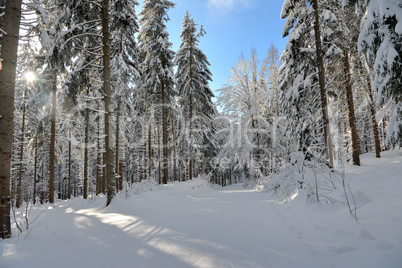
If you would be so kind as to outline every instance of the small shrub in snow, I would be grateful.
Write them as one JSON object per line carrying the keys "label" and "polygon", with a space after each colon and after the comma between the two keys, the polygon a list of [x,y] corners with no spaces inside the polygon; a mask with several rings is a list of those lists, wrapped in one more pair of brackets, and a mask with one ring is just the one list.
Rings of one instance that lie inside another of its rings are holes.
{"label": "small shrub in snow", "polygon": [[140,182],[125,186],[125,191],[123,188],[123,192],[125,192],[125,196],[123,197],[127,198],[131,196],[132,195],[137,195],[144,192],[154,191],[154,190],[158,189],[158,185],[155,178],[151,178],[144,180],[143,180]]}

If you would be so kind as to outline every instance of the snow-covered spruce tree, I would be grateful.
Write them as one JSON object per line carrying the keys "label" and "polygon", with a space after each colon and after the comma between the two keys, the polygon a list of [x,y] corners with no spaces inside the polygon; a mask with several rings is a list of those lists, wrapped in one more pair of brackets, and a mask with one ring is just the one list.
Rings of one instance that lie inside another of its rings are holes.
{"label": "snow-covered spruce tree", "polygon": [[168,41],[168,33],[166,30],[166,23],[169,19],[167,12],[169,9],[175,7],[173,3],[167,0],[145,0],[140,13],[140,31],[138,35],[138,39],[142,62],[141,67],[141,88],[139,89],[151,104],[151,109],[156,108],[162,108],[162,116],[157,120],[162,127],[163,173],[163,183],[166,184],[168,180],[168,109],[173,100],[174,92],[174,87],[175,80],[173,74],[173,61],[175,53],[171,49],[172,44]]}
{"label": "snow-covered spruce tree", "polygon": [[38,66],[36,59],[38,55],[38,49],[36,45],[38,40],[32,28],[37,25],[38,20],[25,18],[26,15],[32,16],[35,12],[23,4],[21,23],[21,27],[26,31],[20,31],[25,35],[20,35],[19,46],[19,51],[17,66],[17,76],[14,100],[15,111],[14,112],[14,134],[13,157],[13,165],[14,175],[11,182],[12,198],[16,207],[22,205],[22,200],[29,202],[32,195],[32,180],[33,167],[34,135],[36,128],[36,115],[32,109],[35,104],[35,96],[39,93],[36,86],[39,81],[38,77],[42,66]]}
{"label": "snow-covered spruce tree", "polygon": [[60,8],[72,15],[69,19],[65,20],[64,35],[62,46],[74,46],[74,60],[70,66],[71,71],[68,75],[64,87],[64,105],[67,115],[63,121],[63,126],[70,130],[65,137],[69,142],[65,166],[68,170],[69,192],[71,197],[71,190],[76,197],[78,192],[83,187],[83,197],[87,198],[89,194],[102,192],[106,193],[106,183],[105,166],[100,163],[105,161],[104,144],[100,140],[100,128],[105,129],[101,116],[106,117],[105,109],[100,100],[104,100],[103,83],[103,52],[101,27],[102,23],[102,6],[100,0],[99,3],[83,1],[74,2],[70,1],[59,1]]}
{"label": "snow-covered spruce tree", "polygon": [[[111,11],[109,1],[104,0],[100,1],[58,1],[59,6],[69,14],[71,18],[70,22],[66,25],[65,30],[69,37],[62,45],[66,45],[70,43],[74,44],[75,51],[85,63],[84,68],[95,70],[102,75],[103,102],[104,113],[104,126],[105,162],[105,177],[102,185],[106,185],[105,181],[107,181],[107,205],[109,205],[114,195],[115,190],[114,186],[115,174],[115,163],[113,146],[114,146],[112,126],[112,110],[111,67],[111,45],[118,43],[113,40],[115,36],[111,34],[110,30],[111,24]],[[89,56],[90,62],[87,61]],[[121,40],[121,35],[118,39]]]}
{"label": "snow-covered spruce tree", "polygon": [[402,80],[401,76],[402,70],[402,18],[401,5],[398,1],[386,0],[371,0],[367,1],[367,15],[363,28],[359,37],[359,51],[365,54],[368,64],[372,67],[374,74],[372,86],[372,90],[377,91],[380,99],[385,99],[394,98],[397,104],[395,110],[392,120],[389,124],[387,139],[390,143],[393,136],[393,143],[402,142],[402,116],[400,112],[402,105],[400,102],[402,95]]}
{"label": "snow-covered spruce tree", "polygon": [[20,36],[20,52],[18,57],[16,87],[15,91],[14,104],[15,108],[14,115],[14,131],[13,158],[13,167],[14,173],[11,184],[12,194],[12,200],[17,208],[21,206],[24,199],[27,203],[32,196],[31,187],[31,177],[29,174],[33,172],[31,168],[32,160],[31,156],[33,149],[33,135],[35,128],[35,115],[31,116],[32,111],[31,107],[33,103],[32,99],[36,94],[36,80],[32,71],[36,69],[34,65],[34,58],[36,54],[34,50],[34,46],[30,46],[30,43],[24,40],[24,36]]}
{"label": "snow-covered spruce tree", "polygon": [[[114,89],[114,99],[116,99],[116,132],[115,137],[116,141],[115,150],[115,164],[116,186],[117,191],[122,189],[123,177],[123,164],[126,158],[133,158],[128,154],[134,152],[121,148],[128,148],[122,145],[135,143],[136,138],[134,134],[126,136],[129,132],[125,131],[129,120],[133,119],[135,115],[132,96],[136,82],[139,78],[137,58],[138,49],[135,36],[139,29],[138,24],[138,20],[134,9],[138,5],[137,1],[128,0],[122,1],[117,1],[113,0],[111,5],[112,19],[111,23],[112,47],[112,58],[111,62],[112,76],[112,84]],[[125,166],[131,169],[129,165]]]}
{"label": "snow-covered spruce tree", "polygon": [[49,202],[54,203],[55,177],[56,155],[56,148],[57,144],[56,135],[56,113],[60,111],[57,100],[57,93],[59,84],[58,77],[61,79],[66,70],[66,66],[71,64],[73,48],[70,43],[62,43],[68,38],[66,34],[63,30],[69,17],[69,13],[59,7],[57,1],[49,0],[44,1],[33,1],[28,4],[31,9],[35,10],[39,19],[39,23],[34,26],[34,30],[39,34],[41,45],[41,52],[37,59],[43,64],[43,73],[48,74],[45,78],[51,85],[52,90],[51,107],[51,127],[49,165],[49,181],[48,185],[49,191]]}
{"label": "snow-covered spruce tree", "polygon": [[[355,38],[354,34],[356,31],[351,27],[355,26],[347,21],[353,22],[353,14],[342,9],[339,3],[335,2],[333,5],[333,13],[335,16],[334,23],[339,25],[343,33],[346,33],[346,38],[342,40],[342,36],[334,36],[334,40],[340,40],[345,41],[340,43],[339,48],[343,50],[343,56],[341,62],[343,66],[344,73],[346,84],[346,96],[348,111],[349,126],[351,130],[352,156],[354,165],[360,165],[360,157],[359,138],[356,119],[353,89],[353,78],[352,76],[353,72],[352,68],[353,68],[352,62],[355,57],[357,57],[356,50]],[[346,24],[341,23],[345,20]],[[357,18],[356,18],[355,22],[357,22]],[[350,18],[349,20],[346,18]]]}
{"label": "snow-covered spruce tree", "polygon": [[[374,102],[373,93],[371,89],[371,81],[370,74],[371,72],[364,56],[358,53],[358,40],[362,27],[361,22],[365,12],[355,12],[355,7],[345,6],[343,8],[344,21],[348,29],[350,53],[351,72],[355,98],[359,98],[361,100],[355,103],[362,105],[368,101],[369,105],[368,114],[363,113],[361,117],[356,116],[357,120],[365,120],[367,117],[371,123],[372,135],[374,139],[375,150],[377,158],[380,158],[381,149],[380,140],[376,115],[376,106],[377,102]],[[357,2],[359,9],[366,9]],[[360,133],[362,128],[358,127]],[[359,138],[363,134],[359,133]],[[364,147],[362,143],[360,147]]]}
{"label": "snow-covered spruce tree", "polygon": [[208,67],[210,65],[205,54],[199,47],[199,38],[205,34],[203,27],[201,26],[200,30],[197,34],[196,24],[187,11],[183,21],[183,26],[181,34],[182,43],[176,55],[175,64],[177,67],[177,71],[175,75],[180,103],[186,123],[187,132],[186,143],[187,152],[185,154],[189,159],[189,179],[191,180],[194,174],[193,167],[194,156],[198,151],[205,155],[208,142],[212,142],[213,137],[212,132],[212,122],[215,111],[212,99],[214,96],[208,84],[212,79],[212,75]]}
{"label": "snow-covered spruce tree", "polygon": [[[328,94],[333,97],[331,102],[329,108],[333,115],[340,115],[344,109],[346,113],[341,116],[333,116],[330,121],[339,127],[340,121],[344,122],[343,117],[347,118],[348,126],[346,133],[350,133],[350,137],[346,138],[351,141],[351,151],[353,164],[360,165],[359,135],[356,125],[356,121],[353,92],[354,80],[352,76],[353,72],[352,60],[356,58],[356,46],[354,32],[350,25],[358,23],[358,18],[353,20],[355,13],[346,13],[338,0],[331,0],[329,1],[322,1],[321,6],[322,11],[320,19],[321,29],[321,33],[324,55],[324,64],[326,71],[327,82],[326,86]],[[343,150],[342,144],[338,144],[338,150]]]}
{"label": "snow-covered spruce tree", "polygon": [[[317,155],[324,151],[323,145],[323,141],[314,135],[317,130],[322,133],[320,126],[322,121],[320,112],[319,95],[320,93],[318,83],[314,38],[310,27],[313,23],[313,17],[307,12],[305,1],[298,1],[296,7],[287,0],[283,7],[283,11],[287,11],[286,3],[290,4],[287,13],[287,20],[283,34],[284,36],[289,35],[288,43],[281,57],[283,64],[279,70],[278,85],[280,92],[280,98],[283,114],[288,119],[285,123],[286,140],[288,144],[284,147],[287,151],[289,159],[291,153],[296,151],[303,152],[307,160],[312,159],[312,154],[318,151]],[[293,27],[293,31],[289,34],[289,30]]]}
{"label": "snow-covered spruce tree", "polygon": [[107,190],[107,200],[106,207],[110,204],[115,193],[114,186],[114,161],[112,135],[111,131],[112,127],[111,116],[111,99],[112,95],[111,82],[110,57],[110,40],[109,23],[110,19],[109,0],[103,0],[101,5],[102,9],[102,41],[103,49],[102,47],[103,56],[103,85],[104,97],[105,117],[104,121],[105,129],[104,133],[105,135],[105,148],[106,152],[105,157],[106,172]]}
{"label": "snow-covered spruce tree", "polygon": [[[304,145],[300,144],[300,149],[306,154],[311,144],[314,143],[323,144],[321,148],[314,146],[316,150],[322,150],[325,156],[325,160],[332,166],[333,162],[332,145],[329,124],[329,120],[326,81],[324,63],[324,56],[322,46],[320,22],[320,18],[324,10],[319,4],[319,0],[285,0],[282,9],[281,18],[286,18],[285,25],[283,31],[283,37],[289,36],[288,42],[283,59],[286,68],[282,70],[288,78],[282,77],[282,82],[286,82],[289,91],[287,95],[288,99],[299,101],[304,98],[303,102],[310,104],[310,111],[302,114],[302,121],[309,118],[310,122],[305,122],[296,128],[300,135],[303,133],[299,140],[307,143]],[[314,125],[319,127],[319,132],[323,133],[323,141],[312,141],[313,133],[310,128]],[[317,100],[310,103],[305,97],[315,98],[318,94],[320,107],[314,104]],[[321,110],[321,117],[317,114],[314,116],[316,108]],[[314,91],[307,92],[309,89]]]}
{"label": "snow-covered spruce tree", "polygon": [[[97,157],[93,157],[94,151],[94,144],[99,141],[98,128],[99,118],[102,114],[99,110],[99,102],[102,98],[100,91],[101,85],[98,81],[100,81],[100,71],[95,69],[84,68],[87,62],[93,60],[89,53],[85,56],[79,54],[80,59],[76,60],[71,67],[73,71],[68,74],[64,87],[64,107],[66,115],[62,120],[60,128],[64,128],[70,130],[64,132],[64,139],[73,142],[73,159],[83,159],[78,162],[79,176],[74,180],[81,180],[83,187],[83,198],[85,199],[93,192],[95,187],[91,187],[93,183],[91,170],[93,169],[94,163],[100,156],[97,151]],[[69,175],[70,184],[71,186],[71,178]],[[69,163],[64,166],[71,166]],[[70,156],[68,162],[71,162]]]}
{"label": "snow-covered spruce tree", "polygon": [[[401,19],[400,4],[394,1],[384,0],[343,0],[344,7],[350,6],[365,14],[362,23],[363,27],[358,40],[359,52],[364,53],[368,66],[369,78],[367,78],[367,82],[373,92],[377,92],[379,98],[377,103],[383,104],[388,103],[388,99],[393,98],[396,104],[394,109],[399,110],[399,101],[401,94],[401,81],[400,77],[401,69],[402,46],[401,29]],[[393,137],[394,142],[401,140],[402,136],[400,135],[402,128],[400,124],[401,115],[395,114],[394,120],[389,126],[387,131],[390,135],[385,138],[389,142],[389,138]],[[385,126],[386,122],[383,120],[379,120],[380,125]],[[380,128],[377,134],[384,131]],[[388,144],[383,147],[388,147]],[[385,134],[380,136],[386,136]]]}

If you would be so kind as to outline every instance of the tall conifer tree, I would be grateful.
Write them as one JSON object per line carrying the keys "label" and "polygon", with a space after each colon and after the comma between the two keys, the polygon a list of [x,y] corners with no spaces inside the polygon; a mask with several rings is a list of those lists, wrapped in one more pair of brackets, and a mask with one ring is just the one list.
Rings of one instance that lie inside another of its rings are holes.
{"label": "tall conifer tree", "polygon": [[[183,27],[181,35],[182,42],[179,50],[177,53],[175,62],[177,66],[177,71],[175,77],[177,81],[178,93],[180,97],[180,103],[183,109],[186,122],[186,126],[188,133],[187,145],[189,150],[187,155],[189,159],[189,179],[191,180],[193,176],[193,156],[195,151],[205,144],[203,144],[211,139],[212,121],[215,111],[212,101],[213,93],[209,87],[209,81],[212,81],[212,74],[208,67],[210,65],[206,56],[198,46],[200,37],[204,35],[204,30],[202,26],[198,34],[195,22],[187,11],[183,21]],[[192,131],[197,128],[197,132]]]}
{"label": "tall conifer tree", "polygon": [[168,109],[171,102],[173,101],[175,80],[173,74],[173,61],[175,54],[171,49],[172,44],[168,40],[169,35],[166,29],[166,22],[170,20],[167,11],[175,6],[173,3],[167,0],[145,0],[140,15],[140,31],[138,35],[139,47],[142,61],[141,70],[142,78],[140,90],[146,92],[147,100],[150,104],[155,106],[150,108],[162,108],[162,114],[158,121],[162,125],[163,175],[163,183],[167,185],[168,177]]}

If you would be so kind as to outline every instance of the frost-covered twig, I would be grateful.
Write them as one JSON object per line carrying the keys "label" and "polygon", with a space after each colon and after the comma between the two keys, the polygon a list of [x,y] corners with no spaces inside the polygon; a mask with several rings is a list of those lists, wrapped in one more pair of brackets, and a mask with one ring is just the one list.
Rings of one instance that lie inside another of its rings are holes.
{"label": "frost-covered twig", "polygon": [[[346,199],[346,203],[348,207],[350,214],[354,217],[356,221],[358,221],[357,214],[357,207],[355,199],[352,191],[350,187],[350,183],[348,181],[346,190],[346,176],[344,164],[342,162],[341,171],[342,181],[342,185],[344,193]],[[349,193],[351,197],[354,204],[354,208],[351,207],[351,203],[350,202],[348,193]]]}

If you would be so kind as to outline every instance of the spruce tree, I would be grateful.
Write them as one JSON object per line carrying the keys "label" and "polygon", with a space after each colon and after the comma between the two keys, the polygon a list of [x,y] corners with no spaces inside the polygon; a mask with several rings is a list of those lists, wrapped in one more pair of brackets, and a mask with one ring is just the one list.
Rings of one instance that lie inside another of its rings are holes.
{"label": "spruce tree", "polygon": [[167,11],[175,6],[173,3],[167,0],[145,0],[140,15],[140,30],[138,35],[139,49],[142,63],[140,67],[141,71],[141,86],[140,90],[147,100],[150,105],[149,109],[162,109],[162,113],[157,120],[162,127],[163,173],[163,184],[167,184],[168,178],[168,110],[175,94],[174,87],[175,80],[173,74],[173,61],[175,54],[171,49],[172,44],[168,40],[168,33],[166,29],[166,23],[169,19]]}
{"label": "spruce tree", "polygon": [[358,41],[359,45],[359,51],[365,54],[368,63],[372,68],[374,75],[372,83],[372,90],[378,93],[380,100],[387,100],[393,98],[396,104],[393,114],[388,125],[387,144],[391,143],[395,145],[397,143],[402,143],[402,105],[400,101],[402,97],[402,80],[401,76],[402,70],[402,28],[401,19],[402,21],[401,5],[398,1],[386,0],[368,0],[367,3],[367,16]]}
{"label": "spruce tree", "polygon": [[135,1],[131,0],[119,1],[121,0],[113,0],[111,10],[112,14],[111,18],[112,52],[111,67],[112,83],[114,90],[114,97],[117,103],[115,110],[116,118],[116,132],[115,137],[116,141],[115,150],[115,164],[116,186],[117,191],[122,189],[124,159],[123,156],[127,159],[131,157],[128,150],[122,149],[123,140],[130,140],[130,144],[135,143],[134,135],[126,135],[124,130],[127,118],[131,118],[135,115],[128,112],[133,111],[133,99],[129,97],[134,93],[134,86],[139,78],[137,55],[138,49],[135,37],[139,29],[138,24],[138,20],[135,11],[135,7],[139,4]]}
{"label": "spruce tree", "polygon": [[[295,112],[304,118],[297,119],[302,121],[306,118],[313,120],[309,124],[303,123],[294,129],[298,131],[301,136],[299,140],[306,140],[298,147],[306,154],[310,154],[313,151],[307,152],[313,143],[322,144],[320,140],[312,141],[318,138],[316,134],[311,134],[316,131],[312,131],[311,126],[315,125],[323,135],[323,149],[326,159],[331,167],[333,164],[333,158],[331,136],[329,125],[327,86],[325,70],[325,58],[327,54],[322,41],[324,38],[322,34],[323,28],[321,24],[325,17],[333,14],[325,6],[325,1],[311,0],[285,0],[282,10],[281,18],[286,18],[285,25],[283,31],[283,37],[289,36],[288,43],[283,56],[284,63],[281,87],[289,90],[286,96],[288,100],[293,99],[298,106]],[[321,115],[314,113],[316,109],[320,109]],[[320,100],[313,100],[318,95]],[[304,113],[299,109],[306,109]],[[303,104],[311,101],[311,104]],[[318,147],[314,146],[316,151]]]}
{"label": "spruce tree", "polygon": [[177,66],[177,71],[175,75],[181,105],[186,121],[186,128],[188,128],[187,145],[188,152],[186,154],[189,159],[189,179],[191,180],[193,176],[193,155],[203,147],[207,145],[205,143],[211,140],[212,121],[215,111],[212,99],[214,95],[209,86],[209,81],[212,81],[212,74],[208,67],[210,65],[206,56],[198,46],[200,37],[204,35],[204,30],[201,25],[200,31],[197,34],[196,24],[187,11],[183,21],[183,26],[181,36],[182,43],[176,57],[175,63]]}

